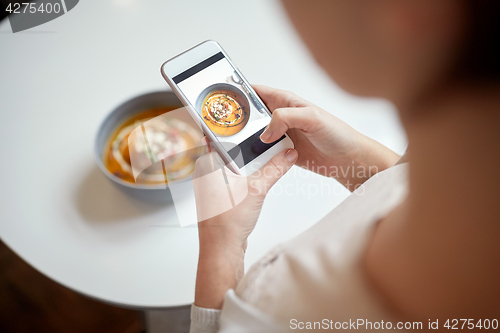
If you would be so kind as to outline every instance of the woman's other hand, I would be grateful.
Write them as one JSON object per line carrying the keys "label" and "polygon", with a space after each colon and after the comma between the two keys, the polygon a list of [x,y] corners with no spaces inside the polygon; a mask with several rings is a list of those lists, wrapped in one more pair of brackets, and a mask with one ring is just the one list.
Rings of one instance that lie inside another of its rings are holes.
{"label": "woman's other hand", "polygon": [[195,304],[200,307],[211,308],[221,308],[225,292],[231,288],[235,288],[238,281],[243,275],[243,261],[248,237],[256,225],[265,197],[269,190],[296,162],[298,155],[294,149],[287,149],[274,156],[267,164],[249,177],[245,177],[234,174],[226,167],[217,153],[213,152],[198,158],[193,176],[193,180],[199,224],[198,228],[200,244],[200,253],[196,283]]}
{"label": "woman's other hand", "polygon": [[322,175],[335,178],[347,188],[352,191],[373,175],[395,164],[400,156],[381,144],[367,137],[356,131],[344,122],[313,104],[288,91],[257,85],[254,89],[272,112],[272,119],[268,127],[261,136],[261,140],[266,143],[274,142],[286,133],[290,136],[299,155],[296,164]]}

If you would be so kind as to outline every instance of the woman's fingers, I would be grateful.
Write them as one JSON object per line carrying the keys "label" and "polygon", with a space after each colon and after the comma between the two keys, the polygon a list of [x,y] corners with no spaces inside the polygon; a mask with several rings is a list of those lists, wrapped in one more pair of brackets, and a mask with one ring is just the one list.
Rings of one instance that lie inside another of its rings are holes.
{"label": "woman's fingers", "polygon": [[313,104],[299,97],[293,93],[288,91],[273,88],[261,85],[254,85],[252,86],[259,96],[267,106],[271,112],[279,108],[288,107],[303,107],[312,105]]}
{"label": "woman's fingers", "polygon": [[306,107],[302,108],[280,108],[275,110],[270,123],[264,132],[261,134],[260,139],[265,143],[270,143],[277,140],[287,132],[290,128],[296,128],[306,132],[313,132],[317,129],[321,122],[319,118],[318,112],[315,108]]}
{"label": "woman's fingers", "polygon": [[276,155],[258,171],[249,177],[249,183],[252,192],[249,194],[258,195],[265,195],[274,184],[292,167],[297,160],[298,154],[296,150],[292,149],[287,149]]}

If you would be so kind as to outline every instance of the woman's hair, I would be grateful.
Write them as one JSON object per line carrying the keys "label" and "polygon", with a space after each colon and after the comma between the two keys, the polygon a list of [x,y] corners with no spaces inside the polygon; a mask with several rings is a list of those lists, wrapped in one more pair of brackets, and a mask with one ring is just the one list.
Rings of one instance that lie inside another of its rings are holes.
{"label": "woman's hair", "polygon": [[466,0],[468,20],[468,25],[463,52],[456,68],[456,73],[459,78],[469,81],[474,81],[488,83],[500,83],[500,0]]}

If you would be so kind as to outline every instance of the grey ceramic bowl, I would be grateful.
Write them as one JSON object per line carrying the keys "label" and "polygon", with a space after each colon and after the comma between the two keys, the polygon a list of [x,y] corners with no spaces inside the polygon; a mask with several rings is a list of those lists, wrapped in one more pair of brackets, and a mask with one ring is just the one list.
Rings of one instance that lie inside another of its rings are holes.
{"label": "grey ceramic bowl", "polygon": [[121,123],[130,118],[136,114],[148,109],[165,106],[177,108],[183,107],[183,105],[172,91],[159,91],[140,95],[131,99],[116,107],[103,121],[97,133],[95,144],[95,156],[97,164],[103,173],[116,185],[123,191],[132,196],[145,201],[159,203],[166,203],[172,201],[172,197],[168,186],[162,184],[156,185],[132,184],[121,179],[110,172],[105,166],[103,161],[104,151],[110,137]]}

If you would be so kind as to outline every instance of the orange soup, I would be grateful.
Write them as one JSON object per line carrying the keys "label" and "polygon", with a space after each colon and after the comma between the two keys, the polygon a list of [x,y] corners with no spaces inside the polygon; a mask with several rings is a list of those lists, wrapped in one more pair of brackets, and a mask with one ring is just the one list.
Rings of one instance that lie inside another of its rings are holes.
{"label": "orange soup", "polygon": [[[181,179],[192,173],[196,159],[203,153],[200,149],[200,136],[190,125],[183,121],[170,117],[165,114],[175,108],[161,107],[143,111],[120,124],[110,137],[105,150],[104,162],[107,169],[116,176],[127,182],[153,185],[167,183],[167,179]],[[137,135],[130,136],[138,131],[142,135],[136,140]],[[144,140],[145,136],[150,140]],[[140,176],[136,175],[140,170]],[[135,178],[133,169],[136,173]]]}
{"label": "orange soup", "polygon": [[209,128],[216,134],[220,136],[231,136],[241,131],[248,121],[247,109],[237,100],[241,97],[231,91],[219,90],[208,95],[203,102],[202,110],[201,111],[203,119]]}

